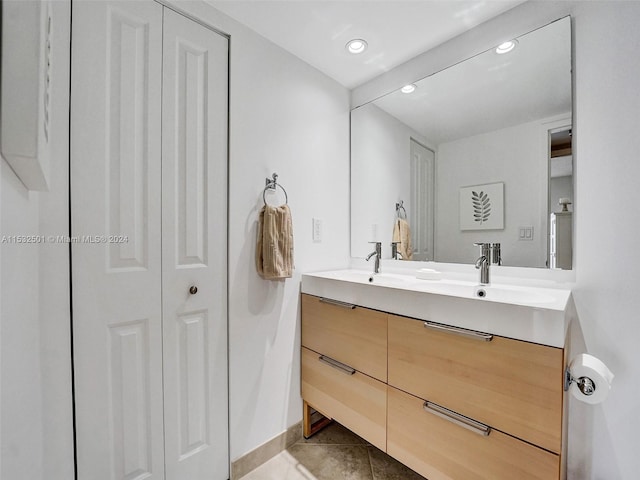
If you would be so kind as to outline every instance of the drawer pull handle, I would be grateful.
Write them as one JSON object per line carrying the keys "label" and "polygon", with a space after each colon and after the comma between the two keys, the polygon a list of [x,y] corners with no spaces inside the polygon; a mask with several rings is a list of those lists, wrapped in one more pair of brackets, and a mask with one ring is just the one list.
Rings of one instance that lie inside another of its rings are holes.
{"label": "drawer pull handle", "polygon": [[425,401],[423,406],[424,410],[437,416],[447,420],[482,436],[488,436],[491,431],[491,427],[471,419],[441,406],[428,401]]}
{"label": "drawer pull handle", "polygon": [[459,335],[469,338],[484,341],[490,341],[493,339],[493,335],[491,334],[460,328],[429,322],[424,322],[424,327],[427,328]]}
{"label": "drawer pull handle", "polygon": [[322,297],[321,299],[320,297],[320,302],[349,309],[355,309],[356,305],[345,302],[340,301],[326,298]]}
{"label": "drawer pull handle", "polygon": [[340,371],[349,375],[353,375],[356,371],[356,370],[338,361],[324,355],[320,355],[319,358],[320,361],[330,366],[339,370]]}

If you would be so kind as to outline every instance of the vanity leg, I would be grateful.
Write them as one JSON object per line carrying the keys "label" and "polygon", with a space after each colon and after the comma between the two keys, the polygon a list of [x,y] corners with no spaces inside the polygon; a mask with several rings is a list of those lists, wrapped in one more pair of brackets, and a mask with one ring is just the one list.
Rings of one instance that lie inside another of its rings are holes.
{"label": "vanity leg", "polygon": [[[312,407],[305,401],[303,401],[303,435],[305,439],[307,439],[333,422],[333,420],[323,415]],[[312,410],[316,411],[318,415],[321,415],[321,418],[313,422],[312,415]]]}

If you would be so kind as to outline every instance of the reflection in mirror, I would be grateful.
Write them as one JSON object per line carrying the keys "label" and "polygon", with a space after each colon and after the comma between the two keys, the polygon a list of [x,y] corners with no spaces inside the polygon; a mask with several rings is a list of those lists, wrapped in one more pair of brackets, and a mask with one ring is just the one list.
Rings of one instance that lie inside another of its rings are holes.
{"label": "reflection in mirror", "polygon": [[549,131],[550,158],[549,169],[550,214],[549,235],[549,268],[572,269],[572,223],[573,210],[572,206],[573,192],[572,132],[571,125],[564,125]]}
{"label": "reflection in mirror", "polygon": [[[474,242],[499,242],[502,246],[502,264],[506,266],[571,268],[571,218],[573,195],[571,136],[571,47],[570,18],[566,17],[515,39],[515,48],[503,55],[492,49],[414,83],[410,93],[398,90],[353,110],[351,114],[351,252],[353,257],[366,257],[370,241],[382,241],[384,258],[473,264],[478,254]],[[559,215],[565,204],[568,210]]]}

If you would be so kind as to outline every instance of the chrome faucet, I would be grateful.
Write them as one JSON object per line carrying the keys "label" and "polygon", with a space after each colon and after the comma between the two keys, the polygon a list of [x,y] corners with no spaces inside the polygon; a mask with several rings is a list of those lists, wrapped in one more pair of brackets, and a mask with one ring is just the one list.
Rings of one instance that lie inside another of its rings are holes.
{"label": "chrome faucet", "polygon": [[400,242],[391,242],[392,251],[391,258],[395,260],[396,260],[400,259],[400,255],[398,251],[398,247],[397,247]]}
{"label": "chrome faucet", "polygon": [[380,242],[368,242],[375,244],[375,250],[366,257],[366,260],[369,261],[371,257],[375,255],[374,274],[376,274],[380,273],[380,263],[381,253],[382,243]]}
{"label": "chrome faucet", "polygon": [[500,243],[492,243],[491,246],[491,264],[501,266],[502,264],[501,247]]}
{"label": "chrome faucet", "polygon": [[477,246],[481,248],[481,256],[477,259],[475,264],[475,268],[480,270],[480,284],[485,285],[489,285],[489,266],[491,262],[491,243],[474,243],[474,246]]}

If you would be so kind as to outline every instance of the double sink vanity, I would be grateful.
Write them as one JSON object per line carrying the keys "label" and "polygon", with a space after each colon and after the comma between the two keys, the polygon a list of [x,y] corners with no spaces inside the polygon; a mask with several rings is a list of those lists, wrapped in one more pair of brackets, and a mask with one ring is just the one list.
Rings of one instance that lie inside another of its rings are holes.
{"label": "double sink vanity", "polygon": [[346,426],[380,449],[431,480],[458,479],[564,479],[566,438],[566,398],[563,387],[571,293],[568,289],[529,287],[509,285],[480,285],[470,281],[450,279],[420,280],[413,275],[387,273],[375,274],[357,269],[305,274],[302,278],[302,395],[304,403],[304,433],[308,438],[315,430],[310,417],[313,410]]}

